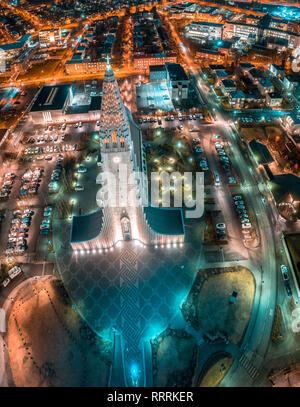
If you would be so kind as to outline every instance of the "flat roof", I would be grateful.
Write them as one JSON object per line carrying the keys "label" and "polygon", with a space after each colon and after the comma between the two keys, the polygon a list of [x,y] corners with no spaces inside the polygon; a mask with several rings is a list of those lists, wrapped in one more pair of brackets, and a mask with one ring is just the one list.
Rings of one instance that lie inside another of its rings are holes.
{"label": "flat roof", "polygon": [[273,87],[272,81],[268,78],[263,78],[265,77],[261,78],[260,77],[259,82],[262,86]]}
{"label": "flat roof", "polygon": [[255,140],[252,140],[249,144],[253,152],[258,163],[263,165],[264,164],[268,164],[274,161],[273,157],[272,156],[267,147],[263,144]]}
{"label": "flat roof", "polygon": [[154,72],[155,71],[159,72],[162,71],[166,71],[166,69],[165,65],[150,65],[149,68],[150,72]]}
{"label": "flat roof", "polygon": [[249,72],[253,77],[258,78],[263,78],[263,76],[261,72],[262,71],[257,70],[259,69],[253,68],[252,69],[251,68]]}
{"label": "flat roof", "polygon": [[240,90],[236,90],[238,91],[233,91],[229,92],[231,98],[234,99],[246,98],[246,96],[244,92]]}
{"label": "flat roof", "polygon": [[165,208],[148,206],[144,208],[144,211],[148,225],[153,231],[160,234],[171,235],[184,235],[185,231],[184,229],[183,214],[181,208]]}
{"label": "flat roof", "polygon": [[274,175],[274,180],[270,181],[272,194],[274,195],[275,199],[279,203],[286,199],[289,194],[293,196],[296,201],[300,201],[300,178],[293,174],[281,174],[279,175]]}
{"label": "flat roof", "polygon": [[72,221],[70,241],[72,243],[87,241],[91,240],[95,238],[100,234],[102,226],[103,218],[103,213],[100,208],[98,211],[90,213],[91,214],[83,215],[73,216]]}
{"label": "flat roof", "polygon": [[216,76],[220,77],[224,77],[223,78],[228,76],[228,73],[224,70],[219,70],[217,71],[216,72]]}
{"label": "flat roof", "polygon": [[101,100],[102,100],[101,96],[93,96],[92,98],[91,96],[91,101],[89,109],[89,111],[95,111],[100,110],[101,106]]}
{"label": "flat roof", "polygon": [[70,90],[72,85],[58,85],[56,86],[44,86],[41,90],[38,96],[31,109],[32,112],[43,111],[62,110],[64,106]]}
{"label": "flat roof", "polygon": [[171,80],[180,81],[188,81],[188,77],[187,77],[186,73],[183,68],[180,64],[172,63],[166,63],[165,65],[168,72]]}
{"label": "flat roof", "polygon": [[224,70],[225,72],[225,68],[226,69],[224,65],[218,64],[210,64],[209,66],[211,70]]}
{"label": "flat roof", "polygon": [[224,79],[223,81],[222,79],[222,84],[226,87],[236,87],[236,85],[234,81],[230,79]]}
{"label": "flat roof", "polygon": [[193,22],[190,24],[188,25],[197,25],[210,26],[219,27],[223,27],[223,24],[221,24],[210,22],[200,21],[196,21],[198,22]]}

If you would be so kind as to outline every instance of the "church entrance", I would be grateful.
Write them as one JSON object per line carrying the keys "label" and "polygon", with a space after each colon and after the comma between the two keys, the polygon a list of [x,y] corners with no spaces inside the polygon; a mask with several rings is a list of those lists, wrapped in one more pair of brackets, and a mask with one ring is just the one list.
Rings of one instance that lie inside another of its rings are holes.
{"label": "church entrance", "polygon": [[123,238],[124,241],[128,241],[131,240],[131,230],[130,221],[125,211],[124,210],[121,216],[121,223]]}

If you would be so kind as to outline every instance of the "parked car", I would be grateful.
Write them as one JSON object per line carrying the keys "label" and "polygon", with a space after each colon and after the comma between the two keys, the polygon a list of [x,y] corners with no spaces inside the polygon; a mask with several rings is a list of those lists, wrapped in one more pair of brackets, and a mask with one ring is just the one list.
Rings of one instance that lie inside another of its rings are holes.
{"label": "parked car", "polygon": [[287,266],[283,265],[281,265],[281,269],[282,275],[284,280],[287,281],[289,280],[288,271],[288,270]]}
{"label": "parked car", "polygon": [[285,285],[288,296],[292,296],[292,291],[289,283],[287,282],[285,282]]}
{"label": "parked car", "polygon": [[11,278],[7,278],[2,282],[2,286],[5,287],[9,284],[11,280],[9,279]]}
{"label": "parked car", "polygon": [[226,228],[226,224],[224,223],[220,223],[216,225],[216,229],[225,229]]}
{"label": "parked car", "polygon": [[251,223],[243,223],[242,226],[243,229],[250,229],[252,227]]}

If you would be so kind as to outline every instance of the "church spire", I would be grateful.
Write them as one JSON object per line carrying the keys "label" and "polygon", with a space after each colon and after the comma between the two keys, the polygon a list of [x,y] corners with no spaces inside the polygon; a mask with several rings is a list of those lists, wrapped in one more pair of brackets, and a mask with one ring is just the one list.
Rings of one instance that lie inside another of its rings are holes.
{"label": "church spire", "polygon": [[116,79],[109,61],[109,57],[107,56],[107,62],[103,84],[103,88],[102,90],[103,94],[101,103],[100,118],[100,140],[102,145],[104,144],[109,150],[112,148],[120,147],[120,145],[125,145],[125,140],[129,135],[129,124],[126,111],[123,102]]}

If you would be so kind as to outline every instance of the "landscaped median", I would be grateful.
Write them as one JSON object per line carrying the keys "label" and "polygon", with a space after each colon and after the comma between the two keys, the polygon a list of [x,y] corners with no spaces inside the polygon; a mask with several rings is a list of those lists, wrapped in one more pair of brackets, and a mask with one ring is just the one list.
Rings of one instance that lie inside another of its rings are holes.
{"label": "landscaped median", "polygon": [[214,354],[207,360],[202,369],[199,379],[199,387],[217,387],[225,376],[230,368],[233,362],[233,358],[230,354],[223,352],[219,352]]}
{"label": "landscaped median", "polygon": [[157,338],[153,338],[151,341],[153,361],[153,368],[154,386],[191,386],[195,368],[197,356],[197,347],[195,339],[182,329],[172,329],[168,328],[160,334]]}
{"label": "landscaped median", "polygon": [[199,331],[207,342],[222,342],[240,344],[251,315],[255,290],[255,280],[250,270],[244,267],[238,266],[233,267],[205,269],[198,272],[196,278],[189,294],[185,302],[182,307],[182,312],[185,319],[190,322],[193,328]]}

